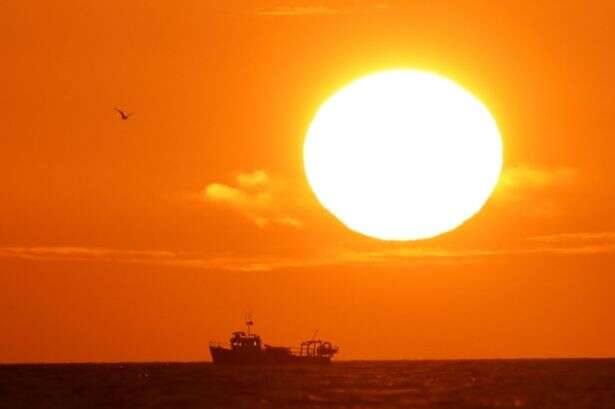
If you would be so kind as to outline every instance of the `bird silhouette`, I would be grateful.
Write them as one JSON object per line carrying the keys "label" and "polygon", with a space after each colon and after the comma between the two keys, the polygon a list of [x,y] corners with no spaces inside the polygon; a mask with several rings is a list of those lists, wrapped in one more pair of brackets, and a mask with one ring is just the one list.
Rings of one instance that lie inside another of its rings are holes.
{"label": "bird silhouette", "polygon": [[120,115],[122,120],[127,120],[132,114],[133,113],[128,113],[118,108],[115,108],[115,109]]}

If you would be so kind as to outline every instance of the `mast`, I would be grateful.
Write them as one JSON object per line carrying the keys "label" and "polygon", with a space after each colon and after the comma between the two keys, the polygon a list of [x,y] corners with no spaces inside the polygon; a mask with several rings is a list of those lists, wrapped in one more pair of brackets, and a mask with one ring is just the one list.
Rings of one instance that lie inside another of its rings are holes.
{"label": "mast", "polygon": [[251,313],[246,316],[246,317],[247,335],[250,336],[251,332],[251,325],[252,327],[254,323],[251,317]]}

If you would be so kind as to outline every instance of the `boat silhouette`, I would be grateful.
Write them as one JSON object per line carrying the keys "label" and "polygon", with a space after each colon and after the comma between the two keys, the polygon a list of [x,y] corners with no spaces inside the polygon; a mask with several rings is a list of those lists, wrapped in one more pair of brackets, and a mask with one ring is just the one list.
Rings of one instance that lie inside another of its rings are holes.
{"label": "boat silhouette", "polygon": [[331,363],[331,358],[338,352],[339,348],[324,340],[314,339],[303,341],[298,348],[293,348],[281,346],[272,346],[262,343],[260,336],[251,332],[253,321],[249,318],[246,322],[247,330],[233,332],[228,347],[212,341],[209,347],[213,363],[218,364],[253,365],[277,365],[294,364],[319,365]]}

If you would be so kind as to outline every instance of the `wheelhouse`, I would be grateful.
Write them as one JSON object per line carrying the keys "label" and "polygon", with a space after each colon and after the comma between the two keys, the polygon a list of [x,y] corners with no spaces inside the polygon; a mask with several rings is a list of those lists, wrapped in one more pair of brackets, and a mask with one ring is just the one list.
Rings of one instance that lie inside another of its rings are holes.
{"label": "wheelhouse", "polygon": [[238,332],[233,332],[230,341],[231,349],[236,350],[249,350],[253,349],[260,350],[261,348],[261,340],[259,336],[254,334],[247,333],[242,331],[236,331]]}

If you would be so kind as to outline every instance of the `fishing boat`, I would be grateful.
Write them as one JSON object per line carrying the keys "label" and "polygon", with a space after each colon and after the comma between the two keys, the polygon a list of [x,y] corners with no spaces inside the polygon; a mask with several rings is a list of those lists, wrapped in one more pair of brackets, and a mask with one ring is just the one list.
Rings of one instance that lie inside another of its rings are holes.
{"label": "fishing boat", "polygon": [[209,346],[213,364],[254,365],[275,365],[296,364],[317,365],[330,364],[333,356],[338,352],[339,348],[328,341],[312,338],[301,343],[299,348],[293,348],[281,346],[272,346],[262,343],[260,336],[251,332],[254,322],[249,318],[246,322],[247,330],[233,332],[228,347],[212,341]]}

